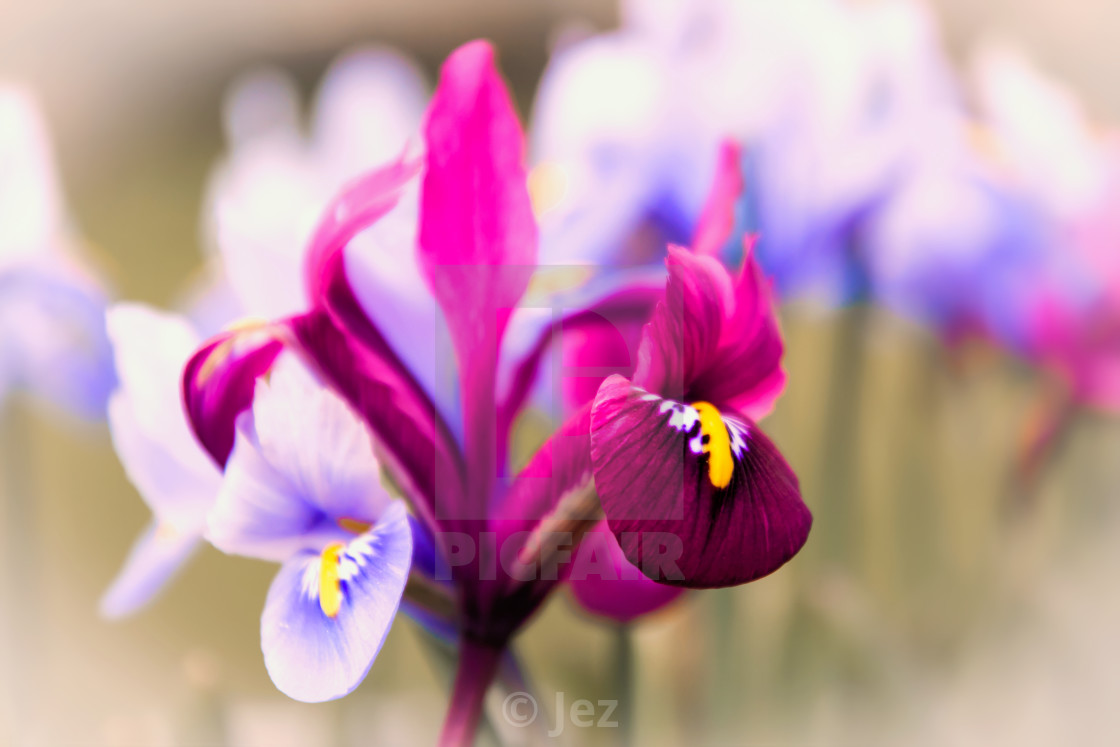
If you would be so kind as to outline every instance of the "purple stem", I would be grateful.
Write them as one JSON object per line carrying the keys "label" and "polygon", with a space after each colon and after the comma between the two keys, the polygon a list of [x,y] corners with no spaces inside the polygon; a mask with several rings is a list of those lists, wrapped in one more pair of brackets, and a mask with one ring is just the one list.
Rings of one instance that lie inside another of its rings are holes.
{"label": "purple stem", "polygon": [[496,673],[502,657],[502,648],[464,637],[460,643],[459,661],[447,714],[439,741],[440,747],[468,747],[473,744],[480,719],[487,690]]}

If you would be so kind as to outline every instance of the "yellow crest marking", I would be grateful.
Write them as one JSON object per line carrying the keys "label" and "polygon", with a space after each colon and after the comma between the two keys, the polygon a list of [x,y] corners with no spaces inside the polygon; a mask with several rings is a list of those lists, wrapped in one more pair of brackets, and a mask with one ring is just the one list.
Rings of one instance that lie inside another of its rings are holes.
{"label": "yellow crest marking", "polygon": [[340,565],[339,555],[344,546],[341,542],[335,542],[327,546],[322,552],[319,589],[319,600],[322,611],[330,618],[336,617],[340,609],[342,601],[342,595],[339,572]]}
{"label": "yellow crest marking", "polygon": [[702,450],[709,454],[709,479],[714,487],[722,489],[729,485],[734,469],[734,462],[732,457],[730,437],[726,426],[717,408],[707,402],[696,402],[691,405],[699,413],[701,434],[707,437],[702,446]]}

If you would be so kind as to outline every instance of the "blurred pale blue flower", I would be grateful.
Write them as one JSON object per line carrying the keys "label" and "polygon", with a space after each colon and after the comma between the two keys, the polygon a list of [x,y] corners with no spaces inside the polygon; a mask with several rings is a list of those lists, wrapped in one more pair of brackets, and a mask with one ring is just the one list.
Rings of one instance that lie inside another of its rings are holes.
{"label": "blurred pale blue flower", "polygon": [[80,264],[75,252],[78,242],[67,224],[44,122],[31,96],[21,89],[0,85],[0,404],[14,389],[25,389],[71,413],[87,419],[102,419],[115,378],[104,322],[106,294],[101,282]]}

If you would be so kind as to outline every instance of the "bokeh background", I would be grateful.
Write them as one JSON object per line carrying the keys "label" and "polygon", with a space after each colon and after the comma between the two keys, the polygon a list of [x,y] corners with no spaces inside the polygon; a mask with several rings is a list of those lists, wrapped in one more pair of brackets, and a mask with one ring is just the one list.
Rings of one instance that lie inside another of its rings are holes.
{"label": "bokeh background", "polygon": [[[1007,745],[1115,744],[1120,738],[1120,603],[1114,576],[1120,565],[1120,426],[1113,418],[1080,414],[1031,490],[1030,511],[1008,516],[1011,469],[1047,385],[1020,362],[981,346],[946,351],[929,331],[880,311],[857,307],[829,313],[795,305],[782,308],[790,384],[767,428],[797,471],[817,520],[807,549],[779,574],[742,588],[693,595],[639,625],[634,744]],[[148,515],[113,453],[105,426],[85,424],[27,399],[15,398],[3,412],[0,483],[8,495],[28,496],[21,521],[35,530],[3,552],[0,743],[47,745],[399,745],[433,743],[446,700],[445,666],[422,647],[409,623],[398,623],[365,684],[342,702],[313,706],[292,703],[274,690],[260,661],[258,620],[273,568],[205,549],[169,592],[136,618],[111,624],[98,618],[97,602]],[[167,307],[202,263],[200,216],[205,181],[222,150],[220,108],[224,87],[248,66],[275,65],[293,75],[308,96],[333,57],[357,44],[389,44],[414,57],[429,76],[453,47],[476,36],[493,39],[523,115],[528,113],[552,43],[565,28],[607,29],[618,23],[618,9],[605,0],[252,0],[246,1],[0,0],[0,76],[30,85],[44,105],[71,214],[118,295]],[[953,60],[964,66],[980,41],[1012,41],[1072,88],[1100,121],[1120,122],[1120,6],[1112,0],[940,0],[934,6]],[[516,642],[548,710],[555,692],[593,699],[613,697],[614,629],[580,615],[562,594]],[[614,730],[567,728],[561,743],[614,744]],[[515,730],[512,741],[536,738]]]}

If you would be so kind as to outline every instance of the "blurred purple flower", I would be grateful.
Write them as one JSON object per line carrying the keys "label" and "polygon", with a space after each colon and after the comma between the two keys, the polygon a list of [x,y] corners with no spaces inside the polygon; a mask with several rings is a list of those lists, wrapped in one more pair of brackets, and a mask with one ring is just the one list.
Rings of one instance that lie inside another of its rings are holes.
{"label": "blurred purple flower", "polygon": [[[919,143],[912,139],[911,126],[952,92],[927,13],[907,2],[861,6],[841,2],[802,0],[777,4],[758,0],[702,0],[684,5],[648,0],[625,2],[625,22],[622,30],[561,47],[549,65],[538,96],[535,152],[543,175],[563,174],[564,196],[541,218],[547,243],[591,259],[638,249],[634,259],[655,260],[663,255],[664,241],[683,244],[691,240],[715,166],[712,156],[720,139],[731,136],[743,145],[748,189],[737,210],[741,228],[758,233],[757,259],[776,280],[782,298],[809,294],[828,303],[844,302],[865,291],[853,244],[858,224],[890,188],[902,157]],[[741,259],[741,245],[727,246],[728,259]]]}
{"label": "blurred purple flower", "polygon": [[0,85],[0,404],[15,389],[23,388],[80,417],[97,420],[104,418],[106,402],[116,380],[103,318],[107,297],[101,282],[81,265],[74,250],[78,243],[67,224],[44,122],[31,96],[18,88]]}
{"label": "blurred purple flower", "polygon": [[1095,126],[1071,92],[1033,67],[1025,57],[1011,48],[994,46],[983,49],[976,66],[978,92],[991,157],[1028,205],[1036,225],[1042,226],[1034,238],[1037,256],[1021,253],[1017,270],[1022,279],[1014,294],[1005,294],[1004,305],[1014,316],[1015,325],[993,325],[993,336],[1006,347],[1054,373],[1062,380],[1072,402],[1114,412],[1120,409],[1120,268],[1116,250],[1120,237],[1116,216],[1120,198],[1120,151],[1116,134]]}

